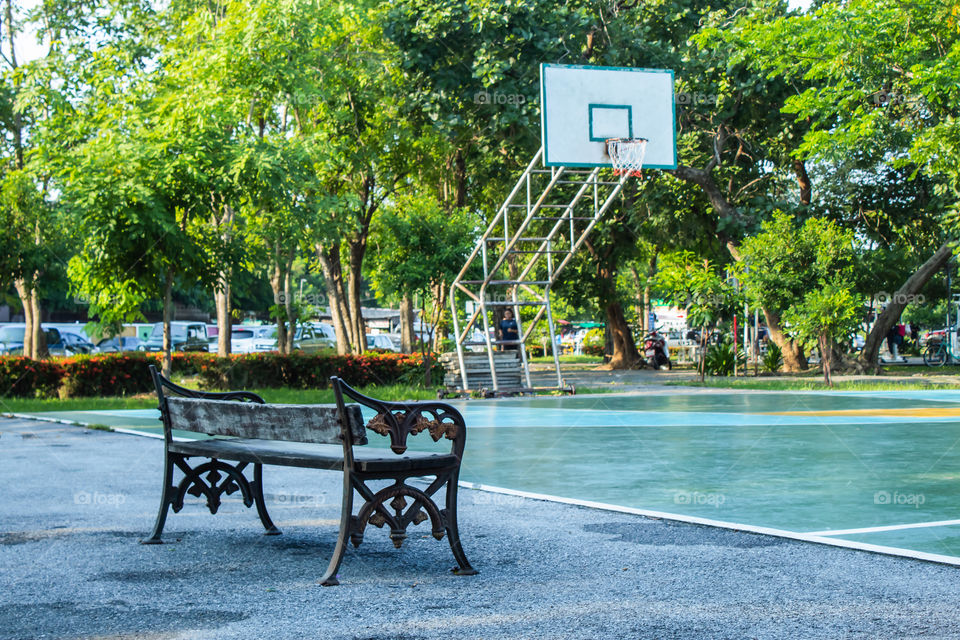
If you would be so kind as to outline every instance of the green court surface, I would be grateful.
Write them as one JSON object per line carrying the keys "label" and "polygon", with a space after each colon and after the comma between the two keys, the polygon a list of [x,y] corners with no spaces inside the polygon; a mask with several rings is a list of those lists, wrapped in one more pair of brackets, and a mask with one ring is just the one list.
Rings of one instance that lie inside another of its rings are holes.
{"label": "green court surface", "polygon": [[[956,498],[960,484],[960,391],[743,393],[654,391],[647,395],[611,395],[459,402],[468,426],[468,440],[461,478],[466,482],[576,500],[596,502],[756,528],[770,528],[794,534],[948,556],[960,562],[960,505]],[[48,412],[36,415],[160,434],[156,411]],[[417,449],[434,446],[427,436],[419,436],[411,441]]]}

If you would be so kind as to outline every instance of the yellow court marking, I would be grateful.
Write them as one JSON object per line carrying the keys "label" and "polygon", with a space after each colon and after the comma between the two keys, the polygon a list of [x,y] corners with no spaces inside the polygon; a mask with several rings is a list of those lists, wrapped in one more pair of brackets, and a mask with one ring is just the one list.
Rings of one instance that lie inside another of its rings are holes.
{"label": "yellow court marking", "polygon": [[889,417],[960,417],[960,407],[938,407],[934,408],[875,409],[820,410],[806,411],[795,411],[765,412],[766,415],[815,416],[866,416]]}

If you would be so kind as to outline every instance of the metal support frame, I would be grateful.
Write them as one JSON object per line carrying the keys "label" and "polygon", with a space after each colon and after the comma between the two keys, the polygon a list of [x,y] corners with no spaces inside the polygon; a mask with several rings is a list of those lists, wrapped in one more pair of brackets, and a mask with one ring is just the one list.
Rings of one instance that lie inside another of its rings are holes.
{"label": "metal support frame", "polygon": [[[543,151],[542,147],[531,161],[477,243],[462,269],[453,282],[450,297],[462,389],[471,390],[464,355],[465,347],[483,346],[486,350],[494,391],[502,391],[495,367],[494,352],[498,346],[518,346],[526,387],[532,388],[526,344],[542,319],[546,316],[557,378],[557,389],[564,386],[560,365],[550,299],[550,289],[620,192],[629,175],[624,175],[611,180],[601,178],[601,168],[540,167]],[[500,307],[512,308],[518,327],[519,341],[513,342],[496,339],[490,336],[491,314]],[[476,304],[464,323],[458,318],[458,293]],[[527,321],[521,321],[520,308],[525,306],[537,307],[537,312]],[[477,327],[482,327],[483,340],[470,339]]]}

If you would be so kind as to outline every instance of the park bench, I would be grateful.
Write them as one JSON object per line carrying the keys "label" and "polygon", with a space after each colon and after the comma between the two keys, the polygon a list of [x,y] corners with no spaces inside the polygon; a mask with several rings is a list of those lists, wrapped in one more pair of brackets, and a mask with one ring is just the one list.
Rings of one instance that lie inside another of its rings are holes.
{"label": "park bench", "polygon": [[[331,378],[336,398],[336,405],[283,405],[266,403],[259,395],[247,391],[205,392],[182,388],[150,368],[158,395],[164,434],[164,476],[160,507],[153,531],[143,544],[159,544],[169,509],[180,512],[187,494],[205,499],[211,513],[216,514],[223,495],[240,491],[245,507],[255,506],[268,536],[281,533],[268,516],[263,489],[263,464],[341,471],[344,477],[338,540],[328,566],[319,583],[328,586],[338,584],[337,573],[349,541],[359,547],[367,524],[389,527],[391,540],[398,549],[405,539],[407,526],[430,519],[433,536],[440,541],[445,533],[458,565],[452,571],[460,576],[475,574],[462,549],[457,524],[457,498],[458,478],[465,442],[465,423],[460,413],[450,405],[437,402],[384,402],[360,394],[336,377]],[[426,430],[435,442],[444,437],[452,442],[450,453],[407,452],[407,438]],[[367,446],[367,430],[389,438],[390,448]],[[377,413],[365,425],[359,405],[344,403],[344,396]],[[198,439],[173,438],[174,429],[213,437]],[[408,479],[432,477],[425,489],[408,484]],[[439,509],[432,496],[445,487],[445,508]],[[365,501],[356,515],[352,512],[355,492]],[[370,481],[393,481],[379,490],[369,485]],[[246,475],[250,464],[253,468],[252,479]],[[197,465],[192,458],[205,460]]]}

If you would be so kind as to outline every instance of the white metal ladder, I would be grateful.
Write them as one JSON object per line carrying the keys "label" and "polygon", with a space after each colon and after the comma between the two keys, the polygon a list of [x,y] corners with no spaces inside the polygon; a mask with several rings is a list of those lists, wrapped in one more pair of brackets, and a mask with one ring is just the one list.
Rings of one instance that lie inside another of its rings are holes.
{"label": "white metal ladder", "polygon": [[[490,223],[452,284],[450,298],[462,389],[470,390],[464,355],[465,347],[484,345],[486,350],[494,391],[500,391],[494,360],[496,346],[515,346],[519,348],[526,388],[532,388],[526,345],[541,320],[546,317],[557,379],[557,389],[565,386],[560,369],[558,348],[550,303],[550,288],[619,193],[629,176],[625,175],[612,180],[601,179],[600,168],[539,167],[543,153],[542,147],[534,157]],[[511,308],[518,325],[519,339],[513,342],[491,338],[491,314],[496,308]],[[458,294],[464,294],[467,302],[473,303],[465,322],[459,320]],[[528,323],[521,320],[520,307],[536,307],[536,312]],[[482,328],[483,340],[472,338],[478,326]]]}

